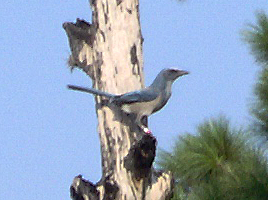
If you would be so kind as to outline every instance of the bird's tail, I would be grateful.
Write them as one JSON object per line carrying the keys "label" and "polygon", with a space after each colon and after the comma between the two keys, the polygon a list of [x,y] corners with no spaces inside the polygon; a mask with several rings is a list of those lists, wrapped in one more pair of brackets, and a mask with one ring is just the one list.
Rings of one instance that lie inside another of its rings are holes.
{"label": "bird's tail", "polygon": [[113,98],[117,95],[115,95],[105,92],[92,88],[88,88],[77,86],[71,85],[67,85],[68,88],[74,90],[85,92],[90,93],[95,95],[104,96],[110,99],[111,98]]}

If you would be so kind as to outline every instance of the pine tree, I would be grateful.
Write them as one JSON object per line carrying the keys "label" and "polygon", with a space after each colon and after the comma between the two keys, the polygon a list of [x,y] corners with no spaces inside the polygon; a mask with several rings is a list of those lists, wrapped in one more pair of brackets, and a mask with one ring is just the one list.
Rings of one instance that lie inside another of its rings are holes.
{"label": "pine tree", "polygon": [[264,136],[268,137],[268,19],[267,15],[263,12],[259,12],[257,15],[257,24],[255,25],[250,24],[247,29],[242,32],[244,40],[250,45],[251,51],[255,58],[257,63],[261,66],[261,70],[259,71],[258,80],[255,86],[255,94],[256,100],[252,107],[252,112],[256,119],[255,125],[253,127],[255,128],[255,132]]}
{"label": "pine tree", "polygon": [[[176,183],[175,194],[173,200],[258,200],[266,200],[268,196],[268,169],[266,148],[255,143],[260,139],[254,135],[230,127],[228,120],[222,118],[206,121],[199,126],[196,134],[186,134],[178,138],[171,152],[161,151],[158,164],[164,169],[170,170],[175,175]],[[255,133],[268,137],[268,17],[263,11],[257,14],[257,25],[250,24],[243,32],[243,39],[250,45],[251,51],[255,58],[258,64],[262,67],[259,73],[259,77],[255,87],[255,92],[256,100],[252,106],[252,112],[256,119],[254,123],[253,129]]]}
{"label": "pine tree", "polygon": [[245,153],[245,147],[243,139],[241,139],[239,130],[231,129],[228,121],[222,117],[219,119],[213,119],[205,122],[197,127],[197,134],[187,134],[179,138],[178,139],[171,153],[162,151],[160,156],[159,165],[163,168],[172,171],[178,183],[176,191],[184,191],[184,197],[188,196],[192,198],[197,195],[199,188],[211,190],[208,186],[209,183],[212,187],[211,181],[215,183],[218,178],[232,172],[231,164],[240,159],[242,154]]}
{"label": "pine tree", "polygon": [[197,128],[197,133],[193,134],[186,134],[178,139],[171,153],[164,151],[161,152],[158,164],[164,169],[170,170],[175,175],[176,183],[175,194],[173,200],[239,200],[244,199],[257,200],[263,200],[267,199],[268,193],[268,168],[267,161],[262,151],[253,149],[248,136],[241,130],[237,130],[231,127],[229,121],[222,117],[206,121]]}

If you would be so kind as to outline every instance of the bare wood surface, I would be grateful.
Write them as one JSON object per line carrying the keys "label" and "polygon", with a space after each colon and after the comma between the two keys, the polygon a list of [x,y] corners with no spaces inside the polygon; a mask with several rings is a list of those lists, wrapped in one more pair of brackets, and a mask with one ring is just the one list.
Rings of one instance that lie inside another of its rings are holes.
{"label": "bare wood surface", "polygon": [[[138,0],[130,0],[124,1],[116,0],[112,1],[104,0],[93,0],[91,4],[93,20],[92,23],[77,19],[76,23],[67,22],[62,25],[68,36],[71,52],[69,63],[72,69],[76,67],[82,70],[90,76],[93,82],[93,87],[100,90],[115,94],[120,94],[139,89],[144,87],[144,82],[142,52],[142,47],[143,39],[141,33],[139,17],[139,4]],[[130,200],[149,199],[162,200],[171,198],[173,186],[173,179],[170,173],[156,171],[152,166],[155,157],[156,141],[154,137],[146,135],[137,128],[130,117],[115,108],[108,107],[104,100],[100,97],[95,97],[96,103],[96,111],[98,118],[98,129],[100,141],[102,158],[102,178],[98,183],[94,184],[84,179],[80,175],[74,178],[71,188],[71,198],[75,200],[98,199],[119,199]]]}

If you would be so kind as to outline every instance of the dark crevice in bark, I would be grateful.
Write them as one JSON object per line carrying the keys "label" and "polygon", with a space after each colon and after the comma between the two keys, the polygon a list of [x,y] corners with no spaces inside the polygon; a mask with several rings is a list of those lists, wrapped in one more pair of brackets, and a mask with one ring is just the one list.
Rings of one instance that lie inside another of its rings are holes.
{"label": "dark crevice in bark", "polygon": [[[141,40],[141,49],[143,47],[144,37],[142,36],[141,27],[139,30],[139,36]],[[136,9],[137,17],[140,25],[140,17],[139,8],[139,4],[137,4]]]}
{"label": "dark crevice in bark", "polygon": [[109,14],[109,7],[108,0],[106,0],[106,13]]}
{"label": "dark crevice in bark", "polygon": [[141,44],[142,45],[144,41],[144,39],[140,31]]}
{"label": "dark crevice in bark", "polygon": [[118,184],[113,180],[112,181],[111,175],[109,175],[102,179],[96,184],[94,184],[91,182],[87,180],[83,179],[81,175],[77,175],[74,179],[73,183],[70,188],[70,195],[73,200],[88,200],[86,199],[93,200],[99,200],[100,196],[100,194],[97,188],[102,186],[104,189],[104,193],[103,200],[112,200],[116,199],[117,193],[118,195],[119,188]]}
{"label": "dark crevice in bark", "polygon": [[129,14],[132,14],[132,10],[130,9],[126,9]]}
{"label": "dark crevice in bark", "polygon": [[131,48],[130,52],[131,58],[131,62],[133,65],[137,64],[138,60],[137,55],[137,49],[135,44],[133,44],[133,46]]}
{"label": "dark crevice in bark", "polygon": [[102,35],[104,43],[106,39],[105,36],[104,32],[101,30],[100,31],[101,36]]}
{"label": "dark crevice in bark", "polygon": [[144,181],[142,185],[142,200],[145,200],[146,196],[146,181]]}
{"label": "dark crevice in bark", "polygon": [[139,61],[137,55],[137,49],[136,44],[133,44],[132,48],[131,46],[130,54],[131,64],[133,65],[132,68],[132,73],[135,75],[139,75],[140,73]]}
{"label": "dark crevice in bark", "polygon": [[[94,83],[94,87],[95,89],[97,84],[98,88],[99,89],[100,89],[101,91],[104,86],[100,78],[102,74],[101,67],[103,65],[103,61],[102,52],[96,52],[96,59],[95,57],[93,61],[94,63],[95,68],[94,66],[95,71],[93,79],[94,79],[93,85]],[[96,102],[98,102],[97,100]]]}
{"label": "dark crevice in bark", "polygon": [[117,6],[121,4],[123,0],[116,0],[117,4]]}
{"label": "dark crevice in bark", "polygon": [[148,177],[149,172],[150,173],[153,161],[154,161],[156,148],[156,139],[151,135],[146,134],[148,135],[143,135],[142,139],[133,144],[129,151],[128,155],[124,158],[124,167],[129,171],[131,171],[137,181],[138,180]]}
{"label": "dark crevice in bark", "polygon": [[103,64],[103,59],[102,52],[97,52],[97,58],[95,62],[95,64],[98,69],[98,76],[101,77],[101,67]]}
{"label": "dark crevice in bark", "polygon": [[95,8],[92,13],[92,17],[94,25],[95,25],[96,29],[99,29],[99,21],[98,16],[99,18],[98,13],[98,12]]}
{"label": "dark crevice in bark", "polygon": [[115,200],[116,198],[117,192],[118,194],[119,189],[118,185],[115,183],[111,183],[107,181],[105,181],[104,186],[103,184],[105,191],[104,198],[102,199],[107,200]]}
{"label": "dark crevice in bark", "polygon": [[104,123],[103,125],[104,127],[107,140],[106,146],[107,148],[107,156],[104,156],[103,159],[107,159],[107,163],[109,167],[106,171],[102,171],[104,172],[104,176],[113,172],[114,170],[115,165],[114,163],[116,154],[114,152],[114,142],[115,144],[114,138],[113,138],[111,129],[109,127],[106,122],[107,121],[106,116],[106,112],[103,112]]}
{"label": "dark crevice in bark", "polygon": [[101,185],[104,189],[104,195],[102,200],[112,200],[116,199],[116,197],[119,191],[119,187],[116,181],[114,181],[113,176],[112,178],[113,174],[114,173],[110,173],[109,175],[103,177],[96,185],[96,186],[100,187]]}
{"label": "dark crevice in bark", "polygon": [[116,65],[115,66],[115,74],[118,74],[118,69]]}
{"label": "dark crevice in bark", "polygon": [[132,185],[131,188],[132,194],[134,199],[137,200],[136,194],[134,189]]}
{"label": "dark crevice in bark", "polygon": [[90,2],[91,7],[95,6],[96,2],[96,0],[89,0]]}
{"label": "dark crevice in bark", "polygon": [[108,6],[106,1],[106,10],[105,8],[105,4],[103,3],[102,2],[102,7],[104,15],[105,23],[106,25],[108,22]]}
{"label": "dark crevice in bark", "polygon": [[108,17],[106,13],[104,13],[105,23],[106,25],[108,22]]}
{"label": "dark crevice in bark", "polygon": [[77,192],[76,191],[72,185],[70,188],[70,194],[72,199],[75,200],[84,200],[83,196],[81,195],[84,195]]}

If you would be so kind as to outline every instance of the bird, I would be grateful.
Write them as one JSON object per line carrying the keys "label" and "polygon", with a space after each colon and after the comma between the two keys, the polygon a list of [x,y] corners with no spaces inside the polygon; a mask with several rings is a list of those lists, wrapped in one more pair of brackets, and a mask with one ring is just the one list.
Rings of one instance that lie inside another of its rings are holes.
{"label": "bird", "polygon": [[173,68],[167,68],[162,70],[161,70],[154,80],[151,85],[143,89],[130,92],[118,95],[117,94],[113,94],[92,88],[89,88],[72,85],[67,85],[68,88],[74,90],[90,93],[96,95],[105,97],[109,100],[109,104],[113,104],[117,106],[124,112],[128,114],[135,114],[136,117],[135,122],[147,135],[153,133],[149,129],[147,124],[144,123],[143,119],[147,119],[147,117],[160,110],[164,107],[170,98],[172,93],[172,85],[176,79],[182,76],[189,74],[189,71],[181,70]]}

